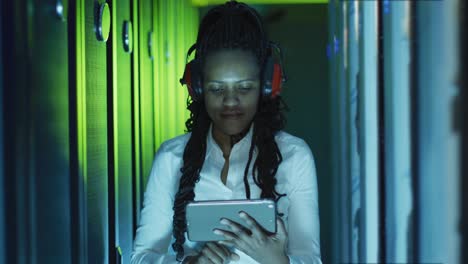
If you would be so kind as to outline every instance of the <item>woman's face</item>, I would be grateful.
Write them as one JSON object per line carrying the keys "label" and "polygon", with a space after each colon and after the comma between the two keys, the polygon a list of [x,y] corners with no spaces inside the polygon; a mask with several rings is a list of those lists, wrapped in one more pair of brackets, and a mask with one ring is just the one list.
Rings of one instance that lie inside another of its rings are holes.
{"label": "woman's face", "polygon": [[250,124],[256,112],[260,94],[260,81],[259,74],[260,70],[257,64],[255,55],[249,51],[237,50],[220,50],[208,55],[205,62],[204,75],[204,96],[206,109],[213,123],[213,129],[215,133],[221,133],[227,136],[235,135],[244,131]]}

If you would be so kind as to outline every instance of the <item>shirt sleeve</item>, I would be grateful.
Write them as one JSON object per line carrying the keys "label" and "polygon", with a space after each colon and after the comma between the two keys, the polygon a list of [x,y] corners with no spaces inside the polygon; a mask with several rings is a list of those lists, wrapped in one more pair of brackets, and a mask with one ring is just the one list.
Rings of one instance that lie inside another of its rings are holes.
{"label": "shirt sleeve", "polygon": [[172,235],[173,206],[174,196],[178,182],[175,178],[174,171],[172,167],[174,162],[171,158],[171,154],[165,151],[163,144],[158,151],[154,159],[153,166],[147,184],[146,190],[144,196],[143,206],[140,217],[140,221],[136,233],[131,260],[131,264],[170,264],[181,263],[176,260],[176,255],[172,252],[168,252],[169,245],[171,241]]}
{"label": "shirt sleeve", "polygon": [[303,141],[304,147],[299,148],[295,155],[295,160],[293,166],[290,171],[295,172],[293,188],[289,197],[290,201],[288,220],[289,232],[288,255],[290,264],[321,264],[320,241],[320,231],[318,201],[318,192],[316,170],[313,155],[307,144]]}

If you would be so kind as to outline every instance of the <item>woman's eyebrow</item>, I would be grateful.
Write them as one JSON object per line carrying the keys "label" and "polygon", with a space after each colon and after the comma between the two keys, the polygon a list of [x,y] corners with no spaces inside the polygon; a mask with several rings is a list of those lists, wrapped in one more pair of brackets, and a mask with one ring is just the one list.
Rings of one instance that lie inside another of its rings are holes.
{"label": "woman's eyebrow", "polygon": [[[247,82],[254,82],[259,80],[255,79],[251,78],[253,79],[247,79],[236,81],[236,83]],[[205,82],[209,83],[225,83],[228,81],[214,80],[209,80]]]}

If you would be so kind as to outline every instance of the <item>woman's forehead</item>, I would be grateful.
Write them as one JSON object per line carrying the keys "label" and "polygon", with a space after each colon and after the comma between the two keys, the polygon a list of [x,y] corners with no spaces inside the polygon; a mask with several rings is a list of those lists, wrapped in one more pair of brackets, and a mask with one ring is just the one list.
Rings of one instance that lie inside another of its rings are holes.
{"label": "woman's forehead", "polygon": [[243,78],[247,79],[252,78],[258,78],[259,70],[256,58],[252,52],[238,49],[234,50],[222,50],[211,53],[206,57],[204,70],[205,78],[214,80],[221,79],[220,81],[227,79],[234,79]]}

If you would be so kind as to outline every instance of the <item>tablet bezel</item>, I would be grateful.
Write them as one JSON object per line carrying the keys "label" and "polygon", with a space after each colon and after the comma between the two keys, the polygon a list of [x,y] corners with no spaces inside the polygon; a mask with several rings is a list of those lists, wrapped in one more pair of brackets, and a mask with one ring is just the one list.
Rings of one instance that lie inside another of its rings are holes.
{"label": "tablet bezel", "polygon": [[217,200],[195,201],[188,203],[186,208],[187,234],[188,239],[192,241],[215,241],[226,240],[222,235],[213,234],[213,229],[217,228],[227,230],[227,226],[220,223],[221,218],[227,218],[245,226],[245,221],[239,216],[239,212],[243,211],[250,215],[270,233],[276,233],[277,228],[276,224],[277,210],[276,203],[270,199],[257,199],[249,200],[246,199],[242,200]]}

